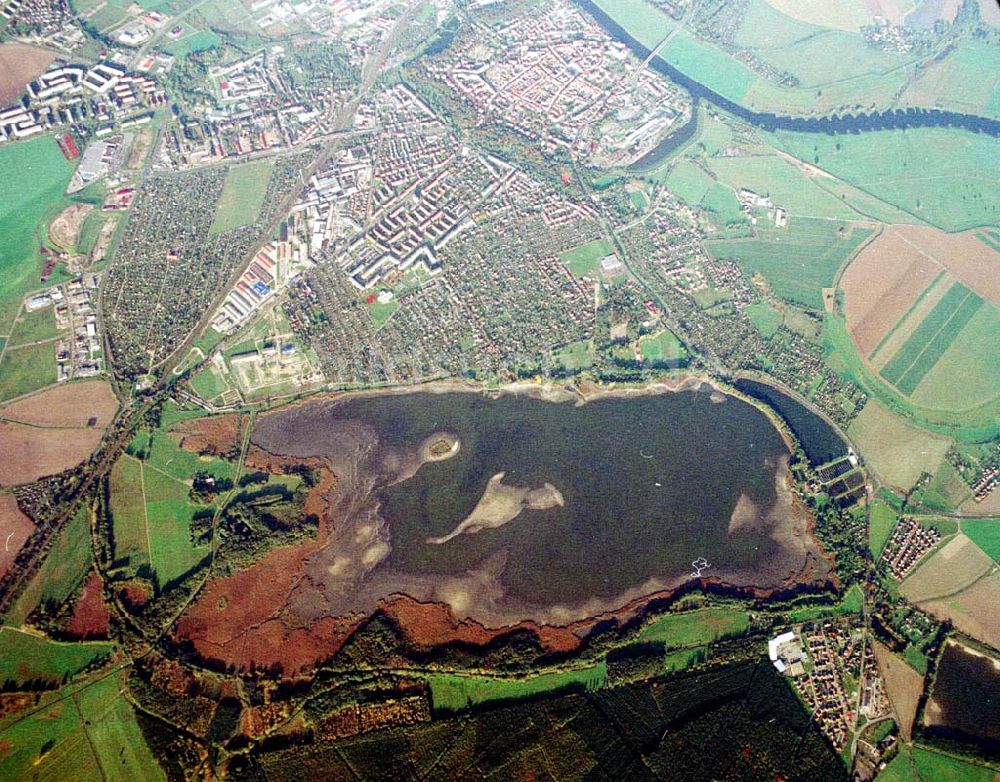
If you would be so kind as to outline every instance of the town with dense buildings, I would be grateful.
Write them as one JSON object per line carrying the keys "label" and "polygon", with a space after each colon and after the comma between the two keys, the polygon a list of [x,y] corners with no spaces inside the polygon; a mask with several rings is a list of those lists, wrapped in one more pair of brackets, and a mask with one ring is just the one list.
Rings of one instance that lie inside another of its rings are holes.
{"label": "town with dense buildings", "polygon": [[[990,173],[1000,159],[1000,92],[982,76],[1000,68],[1000,14],[985,0],[933,3],[730,0],[0,0],[0,648],[0,779],[626,779],[987,782],[1000,774],[1000,422],[1000,190]],[[723,467],[661,465],[662,431],[691,432],[687,415],[714,420],[684,442],[684,459],[718,443],[746,483],[729,486]],[[640,419],[578,435],[560,415],[596,416],[625,403],[646,411]],[[555,447],[562,438],[608,446],[578,466]],[[643,508],[637,538],[621,546],[627,507]],[[665,532],[656,513],[700,509]],[[678,396],[699,413],[648,412]],[[560,571],[561,558],[594,549],[588,564]],[[463,509],[451,534],[423,526]],[[552,599],[517,583],[551,583]]]}

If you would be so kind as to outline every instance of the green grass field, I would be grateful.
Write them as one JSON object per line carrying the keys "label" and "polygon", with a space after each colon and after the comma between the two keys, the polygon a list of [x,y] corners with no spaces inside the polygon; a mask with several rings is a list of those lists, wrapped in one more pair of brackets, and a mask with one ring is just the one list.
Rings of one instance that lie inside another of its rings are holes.
{"label": "green grass field", "polygon": [[229,389],[229,385],[219,376],[218,371],[214,366],[209,365],[192,376],[189,382],[194,391],[204,400],[209,401],[220,395]]}
{"label": "green grass field", "polygon": [[586,669],[544,674],[524,679],[502,679],[486,677],[445,674],[431,674],[427,678],[431,688],[432,705],[435,710],[458,711],[488,702],[520,699],[572,686],[594,689],[604,686],[607,680],[607,667],[603,662]]}
{"label": "green grass field", "polygon": [[961,530],[988,555],[996,561],[1000,563],[1000,518],[984,519],[966,519],[961,522]]}
{"label": "green grass field", "polygon": [[765,303],[762,302],[746,307],[744,311],[750,320],[753,326],[760,332],[763,337],[770,339],[778,331],[782,324],[784,319],[783,314]]}
{"label": "green grass field", "polygon": [[[955,336],[950,345],[927,372],[909,397],[913,402],[925,407],[946,410],[970,410],[996,401],[1000,390],[1000,347],[996,338],[1000,331],[1000,309],[990,302],[984,302]],[[961,377],[962,383],[953,382],[956,377]]]}
{"label": "green grass field", "polygon": [[199,472],[211,473],[219,478],[234,478],[234,465],[224,460],[204,457],[181,449],[165,431],[158,430],[142,444],[147,457],[143,463],[126,455],[113,468],[111,506],[115,528],[115,557],[133,571],[142,564],[149,563],[161,585],[178,579],[200,563],[208,552],[207,546],[195,544],[191,536],[190,527],[195,513],[211,507],[191,502],[189,481]]}
{"label": "green grass field", "polygon": [[901,97],[901,105],[927,106],[933,105],[959,112],[995,116],[1000,112],[1000,83],[995,79],[981,78],[982,73],[1000,73],[1000,50],[984,41],[967,39],[958,41],[957,47],[943,60],[936,60],[928,67],[923,70]]}
{"label": "green grass field", "polygon": [[401,306],[395,298],[384,304],[377,301],[366,305],[374,326],[376,330],[382,327],[392,314],[394,314]]}
{"label": "green grass field", "polygon": [[44,696],[40,707],[25,714],[0,730],[0,744],[6,751],[0,754],[0,778],[55,782],[59,780],[89,780],[161,782],[166,778],[148,747],[129,704],[119,693],[117,676],[105,674],[84,684],[75,684]]}
{"label": "green grass field", "polygon": [[167,778],[150,751],[130,705],[119,693],[115,677],[110,677],[99,684],[81,691],[76,697],[80,711],[84,716],[87,735],[93,747],[104,778],[108,782],[161,782]]}
{"label": "green grass field", "polygon": [[655,619],[644,627],[638,636],[638,640],[662,642],[669,648],[701,646],[726,636],[743,634],[749,628],[749,618],[743,610],[724,608],[706,608],[688,612],[668,614]]}
{"label": "green grass field", "polygon": [[95,661],[108,655],[114,647],[109,643],[61,643],[21,632],[8,627],[0,629],[0,682],[9,680],[23,684],[32,679],[43,679],[61,683],[64,677],[73,675]]}
{"label": "green grass field", "polygon": [[21,625],[38,605],[44,601],[51,600],[58,604],[65,602],[72,594],[89,570],[92,560],[89,531],[89,512],[86,507],[81,507],[59,535],[39,570],[16,600],[4,618],[6,623],[15,626]]}
{"label": "green grass field", "polygon": [[734,41],[739,46],[751,49],[765,49],[789,47],[806,38],[822,32],[823,28],[790,17],[774,8],[764,0],[750,0],[741,22],[735,34]]}
{"label": "green grass field", "polygon": [[217,204],[210,233],[217,234],[250,224],[256,220],[265,197],[273,166],[273,161],[259,161],[235,166],[228,170],[221,195]]}
{"label": "green grass field", "polygon": [[150,555],[153,569],[161,585],[180,577],[196,566],[208,553],[208,546],[195,546],[191,539],[190,526],[194,512],[200,508],[189,500],[189,486],[155,469],[148,469],[144,467],[144,481],[151,550]]}
{"label": "green grass field", "polygon": [[39,224],[59,209],[63,200],[63,193],[74,168],[64,157],[52,137],[44,136],[24,142],[6,144],[0,147],[0,182],[18,182],[18,187],[5,187],[0,190],[0,234],[4,240],[0,244],[0,334],[6,335],[24,294],[40,286],[39,275],[43,265],[36,251],[40,243]]}
{"label": "green grass field", "polygon": [[881,370],[882,376],[908,396],[929,372],[983,303],[981,299],[959,283],[955,283],[914,330],[903,344]]}
{"label": "green grass field", "polygon": [[170,435],[161,429],[153,433],[150,453],[147,459],[148,466],[163,472],[179,481],[190,481],[197,472],[207,472],[219,478],[233,478],[234,466],[223,459],[203,457],[198,454],[181,449]]}
{"label": "green grass field", "polygon": [[589,340],[583,340],[567,345],[556,352],[556,360],[567,369],[571,371],[578,371],[592,367],[594,362],[594,357]]}
{"label": "green grass field", "polygon": [[806,622],[828,617],[849,614],[856,614],[861,612],[863,605],[864,597],[859,585],[853,585],[838,604],[831,606],[809,606],[793,609],[788,615],[788,621],[795,623]]}
{"label": "green grass field", "polygon": [[[915,403],[914,397],[908,399],[871,371],[861,360],[857,353],[842,317],[828,314],[824,319],[823,339],[826,363],[839,374],[850,378],[865,390],[867,394],[900,418],[932,432],[954,438],[960,442],[983,442],[1000,434],[1000,400],[994,398],[989,401],[971,408],[949,409]],[[962,390],[952,383],[951,388],[958,392]],[[904,462],[912,460],[901,453]]]}
{"label": "green grass field", "polygon": [[7,347],[0,362],[0,401],[11,399],[45,387],[57,382],[57,366],[55,358],[55,347],[52,342],[16,348]]}
{"label": "green grass field", "polygon": [[755,238],[730,240],[714,240],[705,243],[706,249],[717,258],[736,258],[746,271],[762,273],[775,295],[788,301],[819,310],[823,309],[822,288],[832,286],[837,271],[871,231],[855,228],[851,237],[845,238],[838,232],[845,224],[834,221],[796,217],[784,228],[757,228]]}
{"label": "green grass field", "polygon": [[600,271],[600,258],[613,253],[613,249],[607,241],[602,238],[563,252],[560,256],[561,262],[565,264],[573,275],[577,277],[586,277],[596,278]]}
{"label": "green grass field", "polygon": [[[947,231],[957,231],[1000,222],[1000,201],[995,196],[994,163],[1000,154],[1000,138],[947,128],[922,128],[836,136],[782,132],[772,134],[773,141],[780,148],[841,178],[872,195],[909,212],[918,218]],[[942,149],[948,149],[948,155],[941,155]]]}
{"label": "green grass field", "polygon": [[670,330],[664,330],[655,335],[650,335],[640,338],[639,346],[644,358],[644,363],[654,366],[675,366],[687,358],[687,353],[679,339]]}
{"label": "green grass field", "polygon": [[873,557],[877,560],[889,539],[898,517],[893,508],[882,500],[876,499],[871,503],[869,511],[869,547]]}
{"label": "green grass field", "polygon": [[713,179],[699,166],[687,159],[682,159],[671,170],[664,183],[667,189],[690,205],[695,206],[699,205],[714,183]]}
{"label": "green grass field", "polygon": [[645,0],[595,0],[596,4],[616,20],[619,24],[644,45],[651,49],[655,47],[676,27],[676,23],[664,12]]}
{"label": "green grass field", "polygon": [[192,53],[209,50],[220,46],[221,40],[215,33],[206,30],[196,31],[186,25],[183,25],[188,28],[189,32],[179,39],[171,41],[165,41],[160,48],[164,51],[176,57],[184,57]]}
{"label": "green grass field", "polygon": [[820,187],[796,166],[777,155],[752,155],[754,156],[722,157],[709,159],[708,164],[719,180],[736,190],[746,188],[762,196],[769,197],[775,205],[785,208],[793,218],[808,217],[843,219],[851,219],[858,216],[839,199]]}
{"label": "green grass field", "polygon": [[114,533],[114,554],[116,562],[127,564],[133,570],[139,566],[150,562],[143,487],[142,465],[138,460],[125,456],[118,460],[111,472],[110,501]]}
{"label": "green grass field", "polygon": [[56,324],[54,307],[50,306],[32,312],[22,311],[11,330],[9,345],[13,347],[24,345],[35,342],[54,339],[61,333]]}
{"label": "green grass field", "polygon": [[913,763],[920,778],[925,781],[930,780],[934,782],[995,782],[998,773],[996,769],[977,764],[971,761],[967,762],[961,759],[917,746],[912,748]]}

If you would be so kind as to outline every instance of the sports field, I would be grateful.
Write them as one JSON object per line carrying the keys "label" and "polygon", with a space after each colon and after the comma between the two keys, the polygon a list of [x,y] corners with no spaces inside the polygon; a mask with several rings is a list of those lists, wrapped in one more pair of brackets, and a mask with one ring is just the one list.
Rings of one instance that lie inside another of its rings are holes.
{"label": "sports field", "polygon": [[41,224],[50,214],[54,215],[60,208],[63,193],[74,168],[64,157],[52,137],[45,136],[23,142],[0,145],[0,182],[18,182],[18,187],[0,187],[0,235],[5,239],[0,245],[0,334],[6,335],[23,294],[40,286],[39,275],[43,265],[37,252],[41,239]]}
{"label": "sports field", "polygon": [[686,358],[686,352],[678,338],[668,330],[663,330],[657,334],[642,337],[639,341],[639,346],[645,362],[653,366],[675,366]]}
{"label": "sports field", "polygon": [[567,370],[574,371],[590,368],[594,362],[594,354],[589,340],[582,340],[567,345],[556,352],[556,358]]}
{"label": "sports field", "polygon": [[273,166],[273,161],[260,161],[234,166],[228,170],[209,233],[216,234],[247,225],[256,220],[265,197]]}
{"label": "sports field", "polygon": [[857,227],[849,231],[844,223],[820,219],[793,217],[785,228],[757,227],[753,239],[717,240],[705,242],[706,249],[716,258],[735,258],[747,272],[761,272],[774,293],[780,298],[818,310],[823,310],[822,289],[832,286],[838,270],[871,232]]}

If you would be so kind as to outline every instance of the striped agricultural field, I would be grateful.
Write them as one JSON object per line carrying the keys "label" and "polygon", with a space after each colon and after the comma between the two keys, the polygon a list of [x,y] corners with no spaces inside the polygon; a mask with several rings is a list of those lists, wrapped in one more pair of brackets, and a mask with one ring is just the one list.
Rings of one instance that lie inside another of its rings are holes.
{"label": "striped agricultural field", "polygon": [[935,305],[881,370],[882,376],[906,395],[911,394],[941,357],[983,304],[983,300],[960,283],[954,283],[944,296]]}

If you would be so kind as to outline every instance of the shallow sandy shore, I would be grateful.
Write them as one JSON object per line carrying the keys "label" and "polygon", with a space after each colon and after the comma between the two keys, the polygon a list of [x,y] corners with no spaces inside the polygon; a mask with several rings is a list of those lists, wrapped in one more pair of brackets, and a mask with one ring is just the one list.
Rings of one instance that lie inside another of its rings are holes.
{"label": "shallow sandy shore", "polygon": [[544,510],[565,504],[562,494],[549,482],[539,489],[503,484],[504,471],[491,476],[483,495],[469,516],[465,519],[451,532],[444,536],[428,538],[427,543],[438,545],[443,544],[462,534],[474,534],[485,529],[493,529],[498,528],[515,519],[526,509]]}

